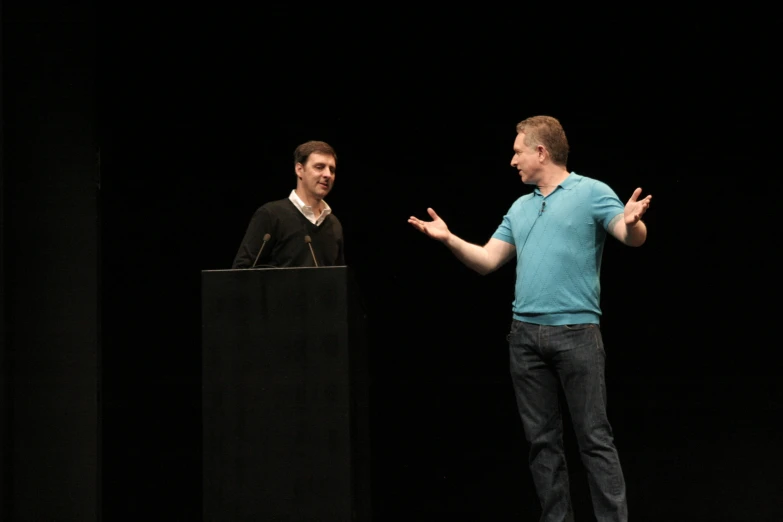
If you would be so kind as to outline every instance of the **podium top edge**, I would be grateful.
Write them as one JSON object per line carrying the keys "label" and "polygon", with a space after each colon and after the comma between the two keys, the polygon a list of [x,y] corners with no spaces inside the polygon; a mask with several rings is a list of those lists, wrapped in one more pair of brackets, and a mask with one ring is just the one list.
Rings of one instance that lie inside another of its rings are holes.
{"label": "podium top edge", "polygon": [[292,270],[312,270],[335,269],[340,269],[349,268],[348,265],[337,265],[335,266],[309,267],[269,267],[253,268],[231,269],[209,269],[201,270],[201,273],[235,272],[260,271],[269,271]]}

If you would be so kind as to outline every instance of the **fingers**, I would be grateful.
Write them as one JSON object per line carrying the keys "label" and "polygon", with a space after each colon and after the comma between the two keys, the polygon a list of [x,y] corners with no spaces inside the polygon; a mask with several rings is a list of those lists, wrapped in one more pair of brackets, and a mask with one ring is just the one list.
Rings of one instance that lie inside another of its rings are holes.
{"label": "fingers", "polygon": [[424,222],[417,218],[413,216],[412,216],[408,219],[408,223],[409,223],[415,227],[413,228],[415,228],[421,232],[426,233],[426,226]]}
{"label": "fingers", "polygon": [[[639,188],[636,188],[631,197],[628,201],[637,201],[642,191],[642,187],[637,187]],[[641,201],[646,202],[649,206],[649,203],[652,197],[652,195],[648,195]]]}
{"label": "fingers", "polygon": [[634,221],[637,222],[639,221],[649,208],[649,200],[650,196],[639,202],[638,211],[634,216]]}
{"label": "fingers", "polygon": [[629,212],[634,212],[632,218],[634,223],[638,222],[648,209],[651,201],[652,196],[648,195],[641,200],[638,200],[643,188],[639,187],[634,190],[634,191],[627,204],[627,208]]}
{"label": "fingers", "polygon": [[[426,222],[414,216],[410,216],[408,219],[408,222],[421,232],[431,235],[429,228],[429,225],[433,223],[432,221]],[[433,219],[433,221],[440,220],[439,216],[435,212],[431,207],[426,210]]]}

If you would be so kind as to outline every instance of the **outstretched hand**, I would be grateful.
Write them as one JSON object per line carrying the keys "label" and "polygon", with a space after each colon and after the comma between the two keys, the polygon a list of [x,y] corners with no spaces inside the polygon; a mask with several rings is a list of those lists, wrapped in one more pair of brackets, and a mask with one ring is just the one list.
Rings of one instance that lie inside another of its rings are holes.
{"label": "outstretched hand", "polygon": [[431,207],[427,209],[428,214],[432,217],[432,221],[423,221],[413,216],[408,219],[408,222],[420,231],[432,238],[441,241],[445,241],[450,237],[450,232],[446,224],[435,212]]}
{"label": "outstretched hand", "polygon": [[626,204],[624,210],[624,221],[627,226],[633,226],[641,219],[649,207],[652,195],[647,196],[641,200],[637,200],[642,190],[641,188],[637,188],[633,193],[631,197]]}

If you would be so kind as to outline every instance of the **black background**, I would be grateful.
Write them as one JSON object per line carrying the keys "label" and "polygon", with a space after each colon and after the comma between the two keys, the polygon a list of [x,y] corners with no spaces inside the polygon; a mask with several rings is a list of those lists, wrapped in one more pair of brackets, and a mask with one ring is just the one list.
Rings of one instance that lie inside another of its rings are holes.
{"label": "black background", "polygon": [[[492,9],[483,5],[435,7],[300,5],[255,7],[138,3],[121,7],[96,6],[93,33],[95,64],[95,136],[100,155],[100,240],[102,363],[102,484],[104,520],[200,520],[200,270],[229,268],[252,212],[264,202],[285,197],[294,186],[292,155],[295,146],[312,138],[332,143],[339,156],[335,188],[327,200],[345,227],[347,262],[356,272],[366,302],[370,328],[374,512],[377,520],[535,520],[539,509],[526,464],[526,446],[508,377],[506,341],[514,283],[513,264],[483,278],[464,267],[442,246],[415,231],[405,220],[434,208],[456,234],[473,243],[486,242],[515,198],[529,191],[509,165],[517,121],[545,113],[561,119],[571,144],[569,169],[607,182],[624,201],[637,186],[652,197],[646,245],[636,250],[608,240],[602,270],[603,335],[606,346],[610,415],[627,481],[630,510],[634,520],[780,520],[781,504],[778,367],[769,357],[776,344],[763,333],[775,313],[756,277],[772,265],[755,240],[757,198],[769,188],[757,167],[760,117],[768,107],[756,93],[766,69],[754,60],[761,46],[744,20],[702,13],[616,12],[565,13],[532,5]],[[570,432],[569,461],[578,520],[590,520],[589,492]]]}

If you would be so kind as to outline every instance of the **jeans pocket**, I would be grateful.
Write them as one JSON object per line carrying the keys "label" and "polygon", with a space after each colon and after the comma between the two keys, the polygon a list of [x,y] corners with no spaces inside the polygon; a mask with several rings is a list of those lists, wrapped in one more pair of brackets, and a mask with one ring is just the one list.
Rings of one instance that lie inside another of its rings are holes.
{"label": "jeans pocket", "polygon": [[584,323],[580,324],[567,324],[563,326],[568,330],[575,331],[586,330],[592,328],[594,328],[596,325],[592,323]]}
{"label": "jeans pocket", "polygon": [[516,335],[523,329],[524,325],[522,322],[516,320],[512,320],[509,333],[506,336],[506,340],[510,342],[511,338]]}

